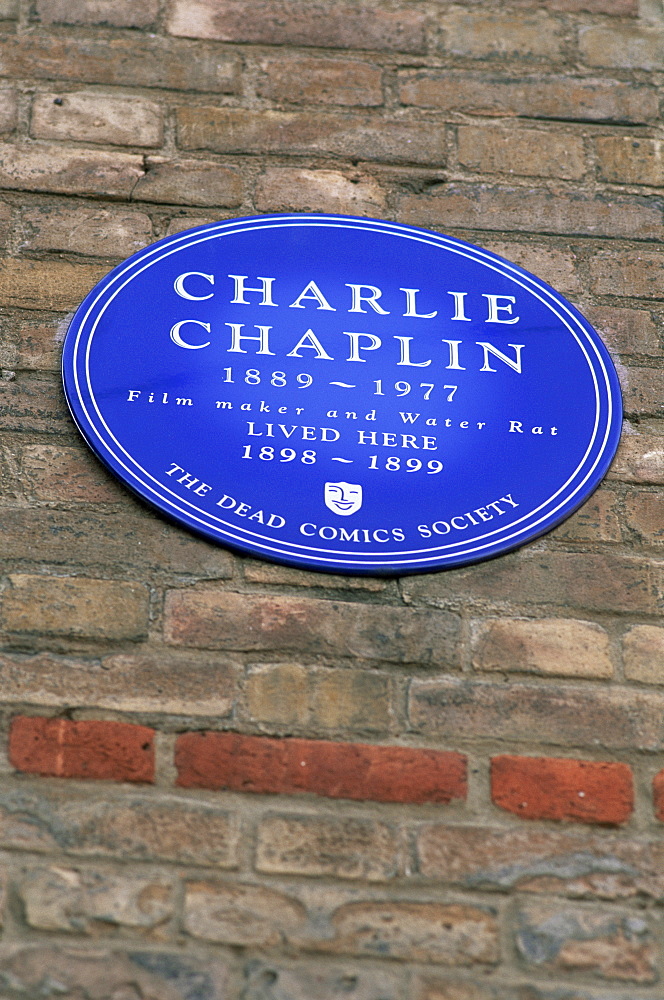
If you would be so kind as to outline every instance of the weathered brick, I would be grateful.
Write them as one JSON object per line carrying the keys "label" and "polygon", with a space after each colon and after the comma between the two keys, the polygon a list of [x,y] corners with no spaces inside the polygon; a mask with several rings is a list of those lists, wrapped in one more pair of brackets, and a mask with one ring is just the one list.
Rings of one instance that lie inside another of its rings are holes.
{"label": "weathered brick", "polygon": [[517,671],[545,675],[609,678],[613,676],[613,667],[610,659],[608,637],[604,629],[592,623],[560,618],[537,620],[501,618],[480,623],[475,632],[473,643],[473,667],[478,670],[513,672]]}
{"label": "weathered brick", "polygon": [[149,593],[146,587],[136,583],[91,579],[16,574],[9,577],[11,588],[3,593],[1,620],[5,631],[21,633],[35,632],[50,635],[64,635],[90,638],[119,639],[138,639],[147,634]]}
{"label": "weathered brick", "polygon": [[12,721],[9,742],[9,758],[13,767],[22,772],[58,777],[150,783],[154,780],[154,731],[148,727],[119,722],[97,721],[74,721],[62,718],[16,716]]}
{"label": "weathered brick", "polygon": [[0,202],[0,244],[4,249],[7,245],[12,225],[12,212],[9,205]]}
{"label": "weathered brick", "polygon": [[661,493],[638,491],[629,495],[626,502],[626,520],[629,527],[639,534],[643,542],[649,545],[660,546],[664,544],[664,498]]}
{"label": "weathered brick", "polygon": [[[489,985],[475,981],[451,979],[446,976],[443,980],[438,976],[425,975],[425,976],[416,975],[413,982],[413,1000],[509,1000],[496,984]],[[526,997],[517,996],[513,988],[508,988],[512,994],[512,1000],[526,1000]],[[543,1000],[532,994],[528,1000]]]}
{"label": "weathered brick", "polygon": [[617,825],[628,820],[634,808],[634,789],[631,767],[622,763],[546,758],[522,757],[504,755],[491,758],[491,798],[496,806],[528,819],[569,820],[591,823]]}
{"label": "weathered brick", "polygon": [[375,215],[386,210],[386,197],[378,182],[369,176],[356,173],[346,174],[340,171],[323,169],[313,170],[285,167],[267,168],[258,180],[255,197],[258,210],[267,212],[280,210],[326,212],[357,215]]}
{"label": "weathered brick", "polygon": [[637,428],[628,423],[625,423],[620,445],[609,474],[610,478],[639,483],[650,483],[664,485],[664,425],[660,434],[655,428],[641,426]]}
{"label": "weathered brick", "polygon": [[216,649],[265,650],[298,650],[298,654],[326,654],[401,662],[438,663],[455,664],[458,619],[449,613],[429,614],[406,608],[268,595],[241,594],[208,590],[170,591],[166,594],[165,616],[165,640],[174,645]]}
{"label": "weathered brick", "polygon": [[526,964],[546,972],[582,972],[602,979],[648,983],[657,979],[656,960],[656,947],[648,924],[642,915],[605,909],[588,909],[565,907],[554,904],[537,903],[521,907],[517,914],[518,928],[515,937],[519,955]]}
{"label": "weathered brick", "polygon": [[309,964],[301,960],[292,965],[286,961],[253,960],[246,968],[246,984],[242,1000],[267,1000],[271,993],[275,1000],[336,1000],[347,993],[350,1000],[398,1000],[402,996],[400,972],[388,969],[367,968],[364,963],[349,965],[347,961],[340,965],[314,960]]}
{"label": "weathered brick", "polygon": [[426,18],[423,12],[406,8],[396,11],[338,3],[332,6],[323,2],[294,2],[290,0],[268,0],[264,3],[253,0],[175,0],[166,25],[171,34],[187,37],[213,39],[229,42],[248,42],[272,45],[279,44],[341,48],[359,48],[420,53],[425,51],[425,32]]}
{"label": "weathered brick", "polygon": [[492,964],[499,960],[498,927],[494,912],[467,905],[409,902],[358,902],[343,905],[333,915],[332,920],[335,936],[331,941],[322,943],[326,950],[367,956],[396,958],[411,961],[456,965]]}
{"label": "weathered brick", "polygon": [[433,750],[299,739],[282,739],[213,732],[203,733],[180,734],[176,742],[175,762],[178,772],[177,784],[181,787],[193,787],[273,794],[315,794],[334,798],[415,803],[433,802],[444,803],[466,796],[466,758],[461,754]]}
{"label": "weathered brick", "polygon": [[664,697],[619,688],[591,689],[586,687],[516,684],[506,685],[471,682],[448,678],[435,680],[416,680],[411,683],[410,718],[415,731],[446,739],[461,739],[471,731],[475,737],[553,745],[658,750],[664,745],[661,716],[664,706]]}
{"label": "weathered brick", "polygon": [[176,112],[178,142],[181,148],[208,150],[220,153],[279,153],[291,156],[302,155],[332,154],[354,159],[443,165],[446,155],[444,126],[437,121],[411,120],[392,116],[387,123],[382,117],[356,114],[336,114],[328,112],[310,112],[254,111],[213,107],[179,107]]}
{"label": "weathered brick", "polygon": [[146,172],[138,182],[132,193],[133,200],[163,203],[208,206],[234,207],[240,204],[243,198],[243,183],[241,175],[235,170],[211,161],[189,159],[173,160],[163,157],[148,157],[145,162]]}
{"label": "weathered brick", "polygon": [[27,311],[16,311],[3,309],[0,318],[0,366],[10,369],[21,369],[49,371],[58,371],[60,362],[61,346],[58,340],[58,328],[62,321],[60,316],[49,319],[41,314],[30,315]]}
{"label": "weathered brick", "polygon": [[582,27],[579,34],[579,45],[582,59],[590,66],[616,67],[628,69],[658,70],[664,68],[664,49],[662,45],[661,29],[655,28],[623,26],[618,29],[596,25]]}
{"label": "weathered brick", "polygon": [[98,24],[122,27],[145,28],[154,24],[159,12],[159,0],[142,0],[139,5],[132,0],[36,0],[36,15],[43,24],[60,23],[79,25],[93,25]]}
{"label": "weathered brick", "polygon": [[237,822],[228,812],[173,795],[156,799],[134,794],[112,797],[108,795],[98,800],[73,796],[70,792],[66,798],[32,792],[24,787],[12,791],[6,788],[0,795],[0,843],[4,848],[43,852],[63,851],[80,856],[101,856],[139,861],[171,861],[181,864],[211,865],[221,869],[236,868],[239,831]]}
{"label": "weathered brick", "polygon": [[427,195],[407,195],[401,198],[398,207],[399,221],[430,227],[464,227],[483,230],[506,230],[544,232],[563,234],[601,235],[630,238],[657,239],[664,233],[661,209],[638,197],[628,198],[604,194],[592,197],[580,194],[568,195],[521,188],[499,188],[495,186],[454,183],[442,186],[440,192]]}
{"label": "weathered brick", "polygon": [[618,499],[612,491],[605,489],[598,489],[575,513],[560,524],[549,537],[567,541],[589,541],[620,542],[622,537],[620,513],[618,507]]}
{"label": "weathered brick", "polygon": [[650,684],[664,684],[664,628],[646,625],[640,625],[632,628],[623,636],[623,654],[625,675],[627,679]]}
{"label": "weathered brick", "polygon": [[218,222],[221,217],[226,217],[226,213],[222,213],[218,211],[214,213],[214,217],[209,216],[205,217],[178,216],[170,220],[165,236],[177,235],[192,228],[212,223]]}
{"label": "weathered brick", "polygon": [[[0,380],[0,429],[22,432],[30,431],[43,432],[48,434],[67,433],[71,428],[71,418],[60,386],[42,379],[21,377],[13,381]],[[7,523],[18,515],[19,519],[26,512],[4,511],[0,524],[0,536],[7,531]]]}
{"label": "weathered brick", "polygon": [[594,305],[584,308],[584,314],[600,334],[611,350],[621,354],[640,354],[660,356],[662,352],[657,328],[650,313],[646,310]]}
{"label": "weathered brick", "polygon": [[93,869],[45,868],[27,869],[18,886],[18,892],[24,908],[26,924],[34,929],[95,935],[121,928],[162,938],[161,928],[173,914],[172,888],[166,878],[142,877],[135,872],[130,875],[122,875]]}
{"label": "weathered brick", "polygon": [[247,710],[251,718],[259,722],[287,725],[311,725],[328,729],[351,729],[355,731],[386,731],[390,723],[390,685],[389,676],[372,671],[334,670],[315,670],[294,663],[256,665],[248,674],[246,685]]}
{"label": "weathered brick", "polygon": [[[638,17],[638,0],[540,0],[542,6],[550,10],[565,12],[585,12],[624,17],[629,16]],[[523,0],[523,5],[532,6],[532,0]]]}
{"label": "weathered brick", "polygon": [[376,593],[385,591],[388,586],[385,580],[375,577],[350,577],[333,574],[324,574],[276,564],[264,563],[256,559],[245,560],[244,569],[244,579],[252,583],[286,585],[302,587],[368,591]]}
{"label": "weathered brick", "polygon": [[652,368],[630,366],[622,368],[620,372],[625,413],[661,416],[664,412],[664,370]]}
{"label": "weathered brick", "polygon": [[26,494],[38,500],[95,503],[117,502],[124,498],[125,494],[103,466],[84,450],[56,445],[37,444],[24,446],[22,450],[22,475]]}
{"label": "weathered brick", "polygon": [[146,997],[162,997],[166,1000],[192,1000],[192,982],[205,1000],[227,1000],[228,965],[223,959],[210,956],[199,958],[179,952],[145,951],[136,942],[129,951],[107,950],[98,945],[89,950],[61,945],[52,946],[44,941],[32,945],[17,943],[4,947],[0,959],[0,985],[27,995],[40,995],[54,983],[58,991],[97,1000],[105,996],[127,996],[133,992]]}
{"label": "weathered brick", "polygon": [[295,103],[310,103],[352,106],[376,106],[383,103],[381,68],[373,64],[354,60],[329,59],[281,56],[262,60],[259,65],[264,77],[258,84],[258,94],[273,100]]}
{"label": "weathered brick", "polygon": [[18,0],[0,0],[0,19],[14,19],[18,17]]}
{"label": "weathered brick", "polygon": [[653,780],[653,796],[655,816],[659,821],[664,821],[664,771],[660,771]]}
{"label": "weathered brick", "polygon": [[623,136],[606,136],[595,139],[595,147],[598,159],[600,174],[605,180],[623,184],[642,184],[656,186],[664,186],[664,145],[661,140]]}
{"label": "weathered brick", "polygon": [[592,290],[599,294],[618,295],[651,299],[664,299],[664,255],[646,249],[635,251],[596,251],[589,260]]}
{"label": "weathered brick", "polygon": [[299,901],[276,891],[258,886],[235,883],[201,882],[188,882],[185,889],[184,912],[184,925],[188,934],[198,939],[226,944],[244,946],[274,947],[286,940],[303,925],[306,919],[306,911]]}
{"label": "weathered brick", "polygon": [[561,56],[562,35],[560,21],[543,11],[535,11],[528,13],[512,13],[482,9],[458,9],[445,14],[441,19],[444,41],[444,50],[452,55],[476,58],[497,57],[558,60]]}
{"label": "weathered brick", "polygon": [[287,874],[309,876],[330,876],[338,878],[376,882],[388,881],[397,874],[398,837],[395,829],[383,822],[361,819],[345,816],[297,815],[270,815],[262,819],[258,829],[256,853],[256,869],[267,874]]}
{"label": "weathered brick", "polygon": [[576,271],[577,255],[572,251],[561,250],[557,248],[545,247],[486,239],[482,241],[482,246],[531,272],[565,294],[575,294],[582,291],[583,286]]}
{"label": "weathered brick", "polygon": [[541,130],[492,127],[461,126],[458,130],[458,157],[461,164],[479,172],[516,174],[529,176],[554,177],[569,179],[580,179],[585,173],[585,159],[583,139],[579,136]]}
{"label": "weathered brick", "polygon": [[240,62],[237,55],[219,52],[219,46],[165,38],[150,34],[134,34],[130,37],[75,37],[72,32],[57,33],[52,32],[31,32],[22,36],[0,37],[0,76],[83,82],[99,85],[135,86],[220,93],[236,93],[240,78]]}
{"label": "weathered brick", "polygon": [[562,552],[529,551],[506,556],[481,566],[458,570],[452,573],[406,578],[401,586],[410,601],[423,601],[433,607],[449,607],[451,603],[462,598],[483,602],[487,600],[500,604],[537,604],[584,608],[601,611],[657,613],[658,603],[653,592],[653,568],[648,561],[623,555]]}
{"label": "weathered brick", "polygon": [[608,900],[645,898],[654,901],[664,900],[664,845],[661,840],[644,841],[636,837],[561,828],[557,830],[529,826],[518,828],[474,826],[455,826],[439,823],[424,826],[418,834],[418,870],[428,881],[439,880],[470,890],[514,891]]}
{"label": "weathered brick", "polygon": [[0,91],[0,132],[4,133],[13,131],[16,126],[17,120],[17,96],[15,91],[3,88]]}
{"label": "weathered brick", "polygon": [[238,665],[224,658],[216,657],[213,662],[187,656],[164,655],[160,650],[148,651],[132,654],[125,653],[105,656],[92,661],[71,657],[59,657],[49,653],[27,654],[0,654],[0,678],[4,701],[65,708],[75,704],[131,712],[161,712],[219,718],[230,714],[234,700]]}
{"label": "weathered brick", "polygon": [[658,117],[658,100],[654,89],[616,80],[575,78],[567,76],[527,77],[511,80],[496,74],[490,76],[433,71],[406,71],[399,73],[401,103],[421,107],[488,115],[518,115],[526,117],[588,121],[645,122]]}
{"label": "weathered brick", "polygon": [[[4,558],[27,559],[41,564],[46,561],[58,564],[77,564],[89,567],[99,567],[101,572],[108,572],[109,567],[136,566],[156,572],[194,574],[199,577],[225,578],[232,575],[232,560],[228,552],[196,538],[188,532],[139,509],[128,497],[125,503],[134,505],[134,511],[126,514],[120,512],[80,510],[67,511],[36,509],[5,509],[0,520],[0,549]],[[32,425],[37,429],[49,429],[49,412],[45,410],[39,421],[32,418]],[[21,419],[20,411],[16,416],[15,427]],[[89,538],[95,538],[94,547],[89,544]],[[0,426],[3,415],[0,407]]]}
{"label": "weathered brick", "polygon": [[95,93],[75,92],[66,94],[46,93],[38,94],[33,100],[31,118],[30,133],[33,138],[67,140],[147,147],[161,146],[163,139],[163,114],[160,106],[153,102],[138,98],[111,97]]}
{"label": "weathered brick", "polygon": [[21,250],[53,250],[97,256],[126,257],[146,246],[152,240],[152,224],[149,216],[136,210],[108,209],[80,207],[72,208],[52,205],[24,211],[21,218],[22,227]]}
{"label": "weathered brick", "polygon": [[0,262],[0,304],[19,308],[63,311],[76,307],[90,290],[108,271],[108,267],[100,265],[82,265],[59,261],[29,261],[8,258]]}
{"label": "weathered brick", "polygon": [[68,149],[59,146],[33,145],[14,146],[0,143],[0,188],[70,194],[117,197],[125,198],[129,196],[136,182],[144,173],[141,157],[134,154],[96,150]]}

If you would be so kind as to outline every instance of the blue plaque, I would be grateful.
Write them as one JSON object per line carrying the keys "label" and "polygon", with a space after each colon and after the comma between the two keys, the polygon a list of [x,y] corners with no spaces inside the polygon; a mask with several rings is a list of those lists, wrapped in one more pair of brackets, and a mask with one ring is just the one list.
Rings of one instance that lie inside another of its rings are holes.
{"label": "blue plaque", "polygon": [[157,242],[116,267],[90,293],[75,314],[66,337],[63,365],[65,389],[73,416],[92,450],[126,485],[168,517],[210,539],[260,557],[305,568],[356,574],[409,573],[463,565],[505,553],[544,533],[570,515],[600,483],[615,453],[622,423],[617,375],[601,339],[574,307],[541,280],[493,254],[459,240],[417,228],[364,218],[286,214],[232,220],[199,227]]}

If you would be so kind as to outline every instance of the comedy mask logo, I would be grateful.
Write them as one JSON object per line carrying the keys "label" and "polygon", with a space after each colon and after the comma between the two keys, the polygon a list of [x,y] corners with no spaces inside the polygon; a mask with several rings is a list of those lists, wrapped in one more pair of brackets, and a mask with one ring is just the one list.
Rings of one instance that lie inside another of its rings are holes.
{"label": "comedy mask logo", "polygon": [[362,485],[344,482],[325,483],[325,504],[330,510],[339,515],[348,516],[359,510],[362,504]]}

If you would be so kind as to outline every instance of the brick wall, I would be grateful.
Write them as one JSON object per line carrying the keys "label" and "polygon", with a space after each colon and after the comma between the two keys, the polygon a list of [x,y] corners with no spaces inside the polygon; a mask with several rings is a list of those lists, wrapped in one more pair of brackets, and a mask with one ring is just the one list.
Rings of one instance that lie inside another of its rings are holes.
{"label": "brick wall", "polygon": [[[0,0],[0,881],[4,887],[0,990],[8,998],[260,1000],[662,1000],[664,993],[664,630],[660,616],[664,584],[662,357],[664,148],[659,113],[664,67],[664,16],[658,0],[467,0]],[[87,453],[65,410],[57,360],[68,314],[109,267],[153,239],[214,219],[277,210],[318,210],[392,218],[458,235],[512,259],[552,283],[587,314],[611,346],[623,381],[627,416],[621,449],[607,480],[581,511],[549,535],[514,554],[472,568],[396,580],[356,579],[299,571],[236,556],[169,525],[116,485]]]}

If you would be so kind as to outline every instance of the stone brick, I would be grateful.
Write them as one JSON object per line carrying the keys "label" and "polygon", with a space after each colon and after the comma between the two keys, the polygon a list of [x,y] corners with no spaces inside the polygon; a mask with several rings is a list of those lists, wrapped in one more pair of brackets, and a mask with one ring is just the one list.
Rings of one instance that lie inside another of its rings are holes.
{"label": "stone brick", "polygon": [[620,513],[618,507],[618,498],[612,490],[598,489],[575,513],[560,524],[549,537],[565,541],[588,541],[619,542],[622,538]]}
{"label": "stone brick", "polygon": [[660,715],[664,709],[664,697],[617,688],[604,689],[570,686],[476,683],[449,678],[434,680],[416,680],[411,683],[410,718],[414,729],[418,732],[446,739],[464,739],[470,731],[477,738],[553,745],[658,750],[664,746]]}
{"label": "stone brick", "polygon": [[628,525],[633,531],[637,532],[645,544],[656,546],[664,545],[664,498],[660,493],[639,491],[628,495],[626,502],[626,520]]}
{"label": "stone brick", "polygon": [[641,914],[620,912],[604,909],[586,909],[540,903],[523,906],[517,913],[516,947],[521,958],[526,964],[546,972],[580,972],[603,979],[641,983],[651,983],[657,978],[656,963],[656,947],[647,922]]}
{"label": "stone brick", "polygon": [[400,662],[437,663],[455,664],[458,621],[455,616],[442,612],[433,615],[406,608],[269,595],[241,594],[209,590],[175,591],[167,592],[165,611],[165,641],[174,645],[216,649],[296,651],[300,654],[323,654]]}
{"label": "stone brick", "polygon": [[664,49],[662,45],[661,29],[620,26],[620,31],[610,27],[595,25],[582,27],[579,34],[579,45],[582,59],[590,66],[615,67],[627,69],[659,70],[664,69]]}
{"label": "stone brick", "polygon": [[577,256],[574,252],[553,248],[499,241],[489,239],[482,242],[483,247],[522,267],[545,281],[564,294],[575,294],[583,291],[583,286],[576,271]]}
{"label": "stone brick", "polygon": [[[19,376],[15,381],[0,380],[0,430],[18,431],[23,433],[32,431],[50,434],[67,433],[71,431],[71,419],[60,385],[38,378],[27,378]],[[5,510],[0,521],[0,536],[9,531],[8,522],[23,516],[25,512],[16,510]]]}
{"label": "stone brick", "polygon": [[135,210],[87,208],[81,207],[74,208],[50,206],[24,211],[21,218],[22,230],[20,250],[52,250],[98,256],[126,258],[145,246],[152,240],[152,224],[149,216]]}
{"label": "stone brick", "polygon": [[256,853],[256,869],[267,874],[285,874],[309,876],[328,876],[345,879],[383,882],[394,878],[398,870],[397,860],[399,845],[396,829],[382,822],[343,816],[297,815],[266,815],[258,826]]}
{"label": "stone brick", "polygon": [[653,780],[653,795],[655,816],[659,821],[664,821],[664,771],[660,771]]}
{"label": "stone brick", "polygon": [[4,848],[43,852],[63,851],[80,856],[99,856],[140,861],[170,861],[182,864],[210,865],[222,869],[235,867],[239,833],[238,824],[228,812],[174,795],[156,798],[140,797],[135,794],[119,796],[105,795],[103,799],[80,798],[69,793],[66,798],[32,792],[23,787],[12,790],[6,789],[0,795],[0,843]]}
{"label": "stone brick", "polygon": [[298,739],[282,739],[213,732],[203,733],[191,732],[177,737],[175,757],[179,786],[274,794],[315,794],[329,797],[388,802],[421,803],[429,802],[448,803],[453,799],[466,797],[466,758],[461,754],[432,750]]}
{"label": "stone brick", "polygon": [[35,261],[12,259],[6,259],[0,262],[0,304],[19,308],[63,311],[76,307],[90,290],[109,271],[107,266],[74,264],[62,261]]}
{"label": "stone brick", "polygon": [[583,138],[571,134],[563,135],[542,130],[468,126],[458,128],[458,157],[461,164],[479,172],[516,174],[529,176],[554,177],[569,179],[580,179],[586,171]]}
{"label": "stone brick", "polygon": [[637,429],[626,422],[616,457],[609,473],[610,478],[623,480],[628,482],[649,483],[664,485],[664,426],[661,433],[649,432],[642,426]]}
{"label": "stone brick", "polygon": [[18,892],[24,908],[26,922],[30,927],[41,930],[97,935],[123,929],[164,938],[160,929],[173,915],[172,889],[165,878],[142,877],[135,872],[128,876],[91,869],[45,867],[27,870],[19,883]]}
{"label": "stone brick", "polygon": [[424,602],[430,606],[447,607],[461,599],[480,602],[491,601],[497,605],[516,604],[535,604],[585,608],[600,611],[657,613],[658,603],[653,592],[653,568],[651,563],[641,559],[609,553],[600,554],[553,551],[515,553],[482,565],[443,574],[406,578],[401,585],[408,601]]}
{"label": "stone brick", "polygon": [[496,806],[526,819],[570,820],[588,823],[617,825],[628,820],[634,809],[634,788],[631,768],[627,764],[564,759],[505,756],[491,758],[491,798]]}
{"label": "stone brick", "polygon": [[376,593],[385,591],[389,585],[385,580],[374,577],[350,577],[334,574],[314,572],[277,564],[263,563],[256,559],[245,560],[244,569],[244,579],[252,583],[295,586],[300,587],[366,591]]}
{"label": "stone brick", "polygon": [[50,31],[42,33],[33,32],[23,35],[0,36],[0,76],[83,82],[98,85],[148,87],[212,93],[237,93],[240,79],[240,63],[238,55],[220,52],[218,46],[165,38],[150,34],[137,34],[109,37],[79,37],[70,32],[57,33]]}
{"label": "stone brick", "polygon": [[568,829],[553,830],[540,827],[503,828],[465,825],[451,826],[439,823],[425,826],[418,833],[418,872],[428,880],[440,880],[467,890],[546,893],[593,899],[647,899],[658,902],[664,899],[664,846],[660,840],[644,841],[635,837]]}
{"label": "stone brick", "polygon": [[599,235],[629,238],[657,239],[664,233],[661,210],[644,199],[616,197],[607,194],[591,197],[579,194],[571,195],[556,194],[539,190],[453,183],[442,186],[440,193],[403,196],[398,203],[398,220],[412,224],[447,229],[454,227],[492,230],[546,232],[557,234]]}
{"label": "stone brick", "polygon": [[592,290],[598,294],[617,295],[650,299],[664,299],[664,255],[646,249],[635,251],[597,251],[589,260]]}
{"label": "stone brick", "polygon": [[511,13],[489,10],[458,9],[445,14],[441,20],[444,36],[444,50],[451,55],[475,58],[497,57],[556,60],[561,59],[561,26],[559,20],[543,11],[534,11],[530,13]]}
{"label": "stone brick", "polygon": [[627,679],[650,684],[664,684],[664,628],[646,625],[639,625],[630,629],[623,637],[623,654],[625,675]]}
{"label": "stone brick", "polygon": [[205,882],[188,882],[185,889],[184,912],[184,925],[188,934],[195,938],[218,943],[241,946],[275,947],[283,942],[306,921],[306,910],[297,900],[276,891],[258,886],[235,883]]}
{"label": "stone brick", "polygon": [[400,973],[387,969],[368,968],[363,964],[322,964],[315,960],[310,964],[300,961],[292,965],[284,961],[253,960],[246,967],[246,985],[242,996],[244,1000],[335,1000],[342,996],[352,1000],[399,1000],[402,995]]}
{"label": "stone brick", "polygon": [[478,75],[435,71],[404,70],[399,75],[401,103],[420,107],[487,115],[506,115],[561,120],[628,122],[645,122],[658,118],[658,100],[654,89],[616,80],[572,78],[568,76],[525,77],[509,80],[503,75]]}
{"label": "stone brick", "polygon": [[620,354],[640,354],[658,356],[662,354],[657,327],[649,311],[641,309],[633,309],[605,306],[589,306],[584,308],[584,314],[598,331],[610,349]]}
{"label": "stone brick", "polygon": [[38,371],[59,371],[61,359],[60,327],[63,321],[61,316],[47,317],[40,313],[31,315],[28,311],[3,309],[0,318],[0,366],[11,369],[22,369]]}
{"label": "stone brick", "polygon": [[6,631],[21,633],[35,632],[50,635],[63,635],[111,640],[126,639],[139,639],[147,634],[149,593],[145,586],[135,583],[84,578],[39,576],[23,574],[8,577],[12,587],[3,594],[1,622]]}
{"label": "stone brick", "polygon": [[542,675],[608,678],[613,677],[613,667],[610,659],[608,637],[604,629],[593,623],[559,618],[536,620],[501,618],[480,623],[475,632],[473,643],[473,667],[478,670],[533,673]]}
{"label": "stone brick", "polygon": [[257,90],[260,95],[274,100],[295,103],[331,104],[349,106],[376,106],[383,103],[382,86],[382,69],[374,64],[353,60],[328,59],[280,56],[262,60],[259,65],[264,77],[259,83]]}
{"label": "stone brick", "polygon": [[357,215],[377,215],[386,210],[386,197],[378,182],[369,176],[355,173],[348,175],[336,170],[313,170],[285,167],[267,168],[258,181],[256,191],[256,206],[259,211],[307,211]]}
{"label": "stone brick", "polygon": [[664,186],[664,145],[661,140],[623,136],[606,136],[595,139],[595,146],[598,159],[600,174],[605,180],[622,184],[642,184],[656,186]]}
{"label": "stone brick", "polygon": [[117,503],[126,495],[102,465],[84,450],[56,445],[37,444],[24,446],[22,450],[22,475],[26,493],[37,500],[94,503]]}
{"label": "stone brick", "polygon": [[[0,520],[0,550],[5,558],[32,560],[39,564],[46,562],[93,567],[100,573],[107,573],[110,567],[137,567],[150,569],[151,573],[185,574],[222,579],[232,575],[232,560],[228,552],[195,537],[185,530],[169,524],[153,514],[142,511],[136,505],[133,512],[81,510],[5,509]],[[38,430],[53,430],[48,421],[58,418],[46,409],[35,418],[30,410],[17,408],[12,428],[21,430],[20,420]],[[2,394],[0,390],[0,427],[3,421]],[[69,420],[63,411],[62,416],[69,431]],[[128,506],[134,502],[127,498],[125,502]],[[58,401],[64,411],[64,401]],[[88,542],[94,537],[94,547]]]}
{"label": "stone brick", "polygon": [[621,369],[620,373],[623,392],[623,401],[625,412],[631,414],[662,416],[664,412],[664,370],[652,368],[630,366]]}
{"label": "stone brick", "polygon": [[213,662],[188,655],[182,656],[164,655],[162,650],[148,650],[134,654],[122,653],[89,660],[72,657],[60,657],[49,653],[27,654],[0,654],[0,679],[5,703],[27,703],[49,707],[93,706],[114,711],[167,713],[219,718],[230,714],[234,703],[239,665],[225,658],[215,657]]}
{"label": "stone brick", "polygon": [[243,183],[241,175],[235,170],[212,161],[198,160],[174,160],[156,156],[147,158],[145,163],[146,173],[138,182],[132,193],[132,200],[174,204],[231,207],[241,204],[243,197]]}
{"label": "stone brick", "polygon": [[322,945],[328,950],[366,956],[399,958],[410,961],[455,965],[493,964],[499,960],[498,926],[493,912],[468,905],[409,902],[357,902],[341,906],[331,918],[336,937]]}
{"label": "stone brick", "polygon": [[2,88],[0,91],[0,132],[4,133],[13,131],[16,126],[17,120],[17,97],[15,91]]}
{"label": "stone brick", "polygon": [[159,12],[159,0],[143,0],[139,5],[132,0],[36,0],[36,14],[40,21],[45,24],[60,23],[79,25],[94,25],[98,24],[120,27],[144,28],[154,25]]}
{"label": "stone brick", "polygon": [[179,952],[146,951],[136,942],[130,951],[109,951],[97,945],[89,950],[60,942],[57,946],[43,941],[32,945],[23,943],[4,944],[0,958],[0,985],[7,990],[18,990],[20,994],[41,996],[68,995],[93,1000],[103,1000],[106,996],[125,997],[135,995],[173,1000],[227,1000],[228,967],[223,959],[210,956],[199,958]]}
{"label": "stone brick", "polygon": [[425,14],[418,11],[405,9],[392,11],[341,3],[331,6],[323,2],[295,2],[287,0],[175,0],[167,24],[168,30],[174,35],[230,42],[246,42],[273,45],[281,44],[338,48],[357,48],[420,53],[425,51]]}
{"label": "stone brick", "polygon": [[136,182],[143,174],[142,158],[134,154],[98,150],[68,149],[59,146],[33,145],[14,146],[0,143],[0,188],[70,194],[128,198]]}
{"label": "stone brick", "polygon": [[148,727],[119,722],[97,721],[73,721],[62,718],[53,718],[17,716],[12,720],[9,742],[9,756],[11,764],[19,771],[57,777],[151,783],[154,779],[154,731]]}
{"label": "stone brick", "polygon": [[334,670],[314,670],[295,663],[261,664],[252,668],[246,680],[247,707],[249,715],[253,720],[275,724],[305,726],[309,724],[326,729],[351,729],[355,731],[386,731],[390,723],[390,685],[389,676],[372,671]]}
{"label": "stone brick", "polygon": [[33,138],[67,140],[147,147],[161,146],[163,140],[163,114],[160,106],[153,102],[137,98],[112,97],[95,93],[73,92],[61,96],[55,93],[40,93],[33,99],[30,132]]}
{"label": "stone brick", "polygon": [[312,112],[252,111],[209,107],[181,107],[176,110],[178,142],[181,148],[208,150],[224,154],[231,153],[285,154],[290,156],[332,154],[352,159],[443,165],[446,157],[444,125],[436,121],[412,120],[393,116],[388,120],[374,116],[355,114],[336,114],[329,112]]}

